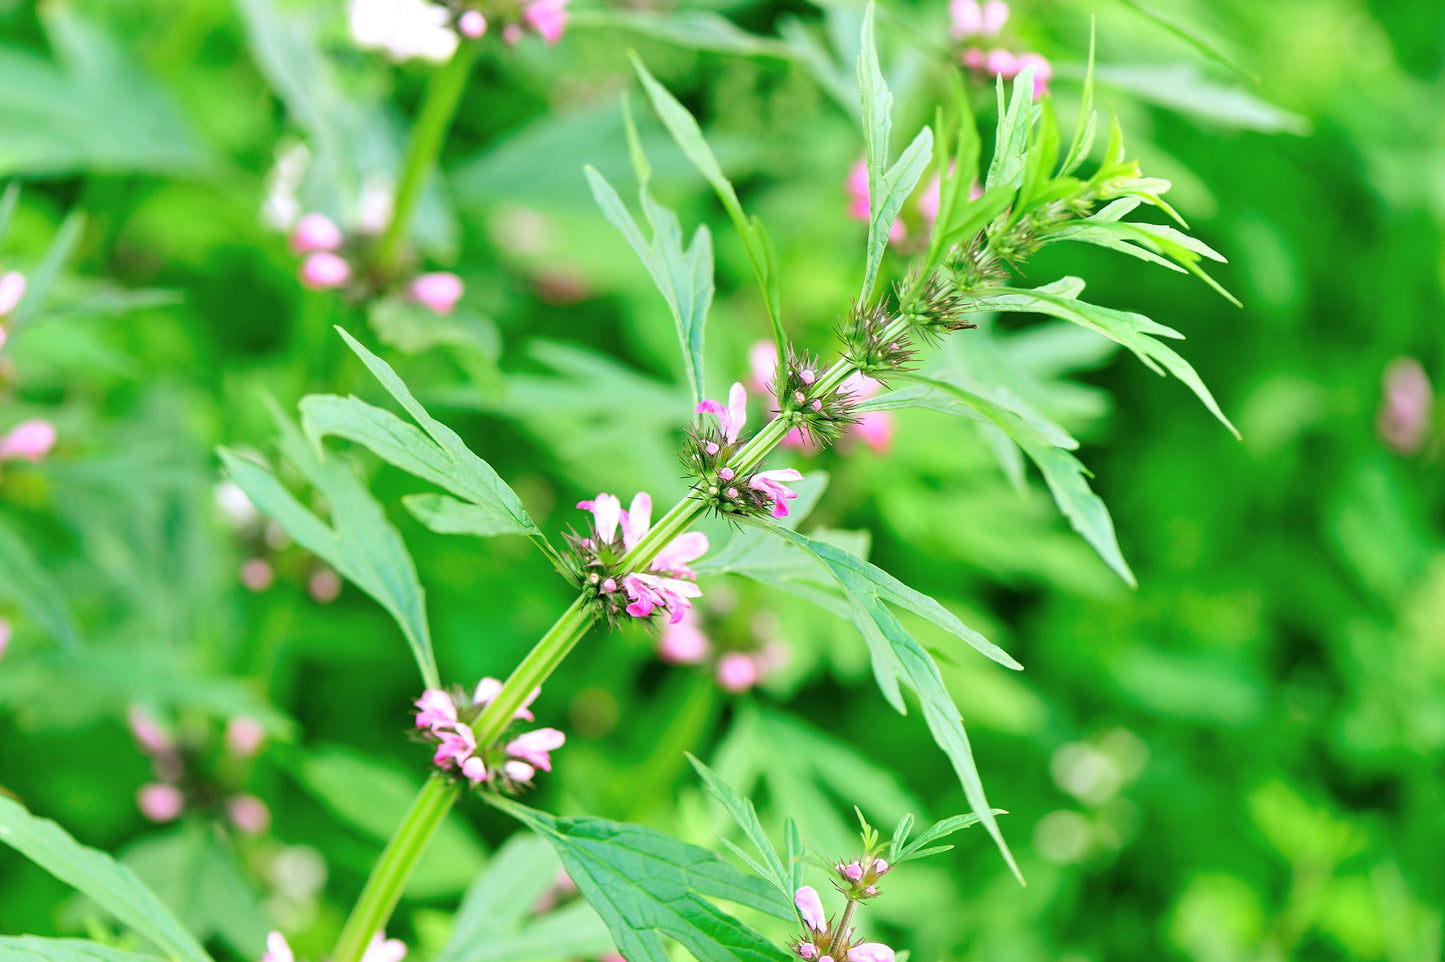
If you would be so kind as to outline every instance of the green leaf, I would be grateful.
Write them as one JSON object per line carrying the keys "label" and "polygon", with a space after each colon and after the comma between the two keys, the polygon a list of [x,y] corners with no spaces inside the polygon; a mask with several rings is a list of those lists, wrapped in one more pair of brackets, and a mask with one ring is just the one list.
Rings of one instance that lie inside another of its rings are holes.
{"label": "green leaf", "polygon": [[44,938],[31,936],[0,936],[0,962],[159,962],[154,956],[136,954],[92,941],[77,939]]}
{"label": "green leaf", "polygon": [[933,130],[924,126],[891,168],[888,162],[891,121],[892,95],[880,70],[874,32],[874,5],[870,0],[863,18],[858,68],[866,165],[869,179],[870,214],[864,276],[859,303],[866,304],[871,301],[882,259],[893,223],[903,204],[927,168],[933,150]]}
{"label": "green leaf", "polygon": [[[302,759],[294,774],[297,782],[346,824],[380,843],[388,840],[408,811],[421,785],[409,775],[346,749],[328,749],[314,751]],[[459,893],[482,869],[487,857],[475,836],[459,817],[444,819],[406,886],[406,895],[415,898],[434,898]]]}
{"label": "green leaf", "polygon": [[588,902],[581,899],[536,918],[531,913],[537,901],[555,884],[561,864],[548,842],[533,833],[519,833],[507,841],[469,888],[454,919],[451,936],[434,962],[532,962],[539,959],[601,958],[616,951],[606,926]]}
{"label": "green leaf", "polygon": [[12,180],[7,186],[4,192],[0,197],[0,243],[2,243],[8,231],[9,225],[20,196],[20,185],[18,180]]}
{"label": "green leaf", "polygon": [[725,899],[793,922],[794,908],[765,882],[745,875],[715,854],[644,827],[589,817],[558,818],[497,796],[490,803],[526,824],[553,845],[574,883],[608,926],[618,952],[630,962],[670,962],[662,934],[676,940],[700,962],[782,962],[787,956],[776,946],[712,904],[708,899]]}
{"label": "green leaf", "polygon": [[1177,112],[1198,120],[1228,128],[1266,133],[1287,133],[1302,136],[1310,134],[1312,125],[1308,119],[1263,100],[1244,88],[1225,85],[1212,80],[1192,64],[1167,64],[1163,65],[1113,65],[1097,68],[1098,83],[1112,89],[1125,91],[1145,102]]}
{"label": "green leaf", "polygon": [[795,889],[791,884],[791,872],[786,870],[771,841],[763,830],[751,801],[740,796],[711,769],[688,752],[687,758],[702,780],[707,791],[729,814],[762,856],[764,864],[760,866],[748,856],[743,856],[751,867],[778,889],[786,900],[792,900]]}
{"label": "green leaf", "polygon": [[196,937],[204,942],[218,936],[241,958],[259,958],[264,950],[264,936],[270,926],[259,895],[247,880],[235,854],[212,829],[193,822],[163,835],[148,838],[123,853],[122,862],[144,880]]}
{"label": "green leaf", "polygon": [[946,380],[906,374],[904,377],[956,400],[1000,429],[1027,454],[1039,468],[1059,508],[1077,532],[1084,537],[1110,567],[1128,584],[1136,587],[1137,583],[1120,550],[1111,518],[1103,501],[1094,494],[1085,480],[1086,471],[1081,463],[1064,449],[1078,445],[1065,433],[1061,439],[1045,430],[1053,425],[1045,420],[1026,418],[1003,404]]}
{"label": "green leaf", "polygon": [[58,586],[31,552],[25,541],[0,518],[0,556],[6,560],[0,567],[0,596],[14,603],[47,634],[65,647],[74,648],[81,644],[81,635],[62,589]]}
{"label": "green leaf", "polygon": [[651,242],[645,241],[638,226],[614,189],[593,167],[584,168],[593,195],[608,221],[620,231],[646,267],[667,303],[674,319],[683,357],[686,380],[692,392],[694,406],[705,397],[704,376],[704,327],[714,292],[714,267],[711,237],[705,225],[700,225],[686,250],[682,245],[682,232],[676,214],[652,200],[644,178],[640,176],[640,202],[653,234]]}
{"label": "green leaf", "polygon": [[86,219],[83,212],[73,210],[62,223],[40,263],[29,276],[25,294],[15,310],[10,323],[12,331],[18,331],[37,316],[61,272],[74,255],[84,229]]}
{"label": "green leaf", "polygon": [[197,941],[157,898],[132,872],[102,852],[82,846],[52,821],[35,817],[17,802],[0,795],[0,841],[12,847],[60,880],[76,888],[137,933],[153,942],[169,957],[180,962],[211,962],[210,958]]}
{"label": "green leaf", "polygon": [[1103,335],[1127,348],[1152,370],[1162,375],[1167,371],[1184,382],[1205,405],[1208,410],[1238,438],[1239,433],[1224,414],[1191,365],[1155,336],[1182,339],[1183,335],[1140,314],[1107,308],[1078,300],[1085,282],[1075,277],[1066,277],[1056,282],[1034,289],[1001,288],[975,297],[969,310],[987,310],[1045,314],[1080,325]]}
{"label": "green leaf", "polygon": [[705,140],[695,119],[682,104],[655,79],[634,52],[628,51],[634,68],[654,109],[680,149],[714,189],[743,241],[764,298],[780,356],[785,355],[787,339],[781,323],[780,289],[776,256],[766,231],[759,220],[747,218],[729,180],[724,176],[715,156]]}
{"label": "green leaf", "polygon": [[900,686],[905,683],[919,697],[925,720],[937,744],[949,758],[972,807],[988,829],[1011,870],[1021,879],[1019,869],[1003,838],[985,794],[960,715],[931,656],[901,625],[885,602],[898,604],[957,634],[953,625],[978,639],[970,642],[998,662],[1014,668],[1022,667],[1009,656],[964,626],[933,600],[906,587],[880,569],[829,544],[759,520],[755,523],[808,553],[833,576],[847,595],[854,621],[868,643],[876,679],[883,694],[900,713],[906,712]]}
{"label": "green leaf", "polygon": [[1014,79],[1011,97],[1005,107],[1003,77],[996,79],[996,90],[998,115],[993,156],[983,187],[986,193],[997,189],[1014,191],[1023,184],[1033,124],[1040,115],[1040,108],[1034,103],[1032,82],[1033,68],[1028,68]]}
{"label": "green leaf", "polygon": [[393,616],[405,635],[428,688],[440,687],[425,611],[424,596],[412,560],[400,536],[352,467],[337,455],[322,461],[295,425],[277,409],[272,411],[282,434],[279,445],[283,455],[326,499],[334,527],[329,527],[303,506],[270,471],[223,448],[219,453],[228,474],[259,510],[271,516],[298,544],[329,563],[339,573],[373,597]]}
{"label": "green leaf", "polygon": [[479,505],[461,501],[440,494],[426,493],[404,496],[402,502],[407,510],[425,526],[436,533],[490,537],[509,534],[530,534],[527,530],[518,526],[510,515],[493,505]]}
{"label": "green leaf", "polygon": [[1060,177],[1072,174],[1087,158],[1096,140],[1097,118],[1094,106],[1096,51],[1096,22],[1091,18],[1090,46],[1086,72],[1083,85],[1079,117],[1074,137],[1059,171]]}
{"label": "green leaf", "polygon": [[1205,38],[1191,27],[1137,0],[1117,0],[1125,7],[1186,43],[1207,57],[1257,83],[1261,80],[1257,75],[1241,66],[1231,58],[1216,44]]}

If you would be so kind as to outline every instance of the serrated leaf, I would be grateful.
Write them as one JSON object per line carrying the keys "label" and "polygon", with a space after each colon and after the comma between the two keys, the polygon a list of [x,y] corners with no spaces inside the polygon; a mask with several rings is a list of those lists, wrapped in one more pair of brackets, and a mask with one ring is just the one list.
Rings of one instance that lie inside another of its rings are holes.
{"label": "serrated leaf", "polygon": [[679,101],[656,80],[634,52],[628,51],[632,64],[655,111],[678,146],[715,191],[743,242],[764,298],[780,357],[785,353],[787,340],[781,321],[780,288],[776,256],[766,231],[760,221],[745,214],[731,182],[724,175],[696,120]]}
{"label": "serrated leaf", "polygon": [[1072,174],[1087,158],[1096,140],[1097,116],[1094,106],[1096,54],[1096,23],[1091,17],[1090,45],[1086,71],[1082,89],[1079,118],[1071,145],[1059,170],[1060,177]]}
{"label": "serrated leaf", "polygon": [[553,845],[574,883],[607,925],[619,954],[633,962],[670,962],[662,935],[677,941],[700,962],[782,962],[787,956],[776,946],[712,904],[708,899],[725,899],[793,922],[794,910],[771,885],[744,874],[714,854],[647,828],[590,817],[558,818],[497,796],[490,803],[526,824]]}
{"label": "serrated leaf", "polygon": [[1034,104],[1032,80],[1034,69],[1029,67],[1014,78],[1011,96],[1005,105],[1003,77],[996,79],[996,90],[998,113],[993,157],[984,184],[985,193],[995,190],[1017,190],[1023,182],[1033,125],[1041,110]]}
{"label": "serrated leaf", "polygon": [[272,517],[297,543],[329,563],[340,575],[360,587],[387,610],[402,628],[428,688],[440,687],[425,611],[424,596],[414,565],[402,539],[351,466],[338,455],[319,460],[315,449],[278,409],[273,412],[282,435],[279,444],[284,457],[326,498],[334,527],[328,526],[302,505],[270,471],[223,448],[219,453],[228,474],[258,509]]}
{"label": "serrated leaf", "polygon": [[614,189],[599,172],[589,166],[584,169],[595,199],[606,217],[623,235],[645,266],[667,303],[674,319],[682,352],[685,374],[695,405],[705,397],[704,376],[704,327],[714,292],[714,267],[711,236],[705,225],[699,225],[688,248],[683,249],[681,227],[675,214],[652,199],[643,182],[639,189],[640,202],[653,233],[651,243],[645,241],[638,226]]}
{"label": "serrated leaf", "polygon": [[490,537],[509,534],[530,534],[528,530],[519,526],[509,514],[493,505],[467,503],[441,494],[426,493],[404,496],[402,502],[407,510],[425,526],[436,533]]}
{"label": "serrated leaf", "polygon": [[1156,337],[1183,339],[1183,335],[1140,314],[1101,307],[1078,299],[1085,283],[1077,277],[1066,277],[1056,282],[1034,289],[1003,288],[972,298],[971,310],[987,310],[1045,314],[1083,326],[1115,341],[1131,351],[1147,366],[1161,375],[1167,371],[1185,383],[1205,405],[1208,410],[1238,438],[1240,434],[1224,414],[1191,365]]}
{"label": "serrated leaf", "polygon": [[[920,699],[926,723],[936,742],[950,760],[973,810],[982,819],[1011,870],[1021,878],[1018,867],[1002,836],[987,800],[959,713],[931,656],[903,627],[884,602],[898,604],[953,632],[946,619],[976,637],[985,647],[971,641],[976,648],[1008,667],[1021,668],[1012,658],[971,630],[965,628],[937,602],[903,585],[882,570],[832,546],[765,522],[754,522],[808,553],[835,578],[847,595],[854,621],[869,646],[875,677],[885,697],[900,712],[906,711],[900,687],[905,683]],[[948,618],[936,621],[939,611]]]}
{"label": "serrated leaf", "polygon": [[0,962],[158,962],[155,956],[138,954],[88,940],[74,939],[45,938],[30,936],[0,936]]}
{"label": "serrated leaf", "polygon": [[81,845],[54,822],[34,816],[17,802],[0,795],[0,841],[12,847],[60,880],[76,888],[141,936],[151,941],[177,962],[212,962],[201,946],[150,890],[129,870],[104,853]]}
{"label": "serrated leaf", "polygon": [[24,540],[0,517],[0,556],[5,560],[0,566],[0,596],[18,606],[38,627],[64,647],[75,648],[81,644],[81,635],[64,593],[31,552]]}
{"label": "serrated leaf", "polygon": [[688,752],[686,757],[702,780],[707,791],[727,812],[757,849],[765,864],[761,865],[742,852],[737,851],[761,877],[773,884],[787,900],[792,900],[795,889],[790,883],[791,873],[786,871],[771,841],[762,828],[751,800],[741,797],[709,767]]}
{"label": "serrated leaf", "polygon": [[494,937],[522,927],[532,908],[556,880],[560,862],[546,841],[533,833],[514,834],[491,858],[485,870],[479,874],[469,886],[455,917],[450,937],[434,962],[456,962],[484,955]]}

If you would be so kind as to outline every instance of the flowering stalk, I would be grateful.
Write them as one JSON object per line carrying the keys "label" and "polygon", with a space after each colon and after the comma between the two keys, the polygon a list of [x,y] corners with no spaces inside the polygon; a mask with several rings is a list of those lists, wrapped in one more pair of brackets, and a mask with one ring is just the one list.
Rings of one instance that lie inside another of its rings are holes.
{"label": "flowering stalk", "polygon": [[476,43],[462,43],[448,62],[431,76],[420,116],[414,129],[395,197],[392,217],[378,245],[373,266],[377,275],[388,279],[399,267],[412,217],[428,178],[434,170],[439,153],[453,120],[480,46]]}

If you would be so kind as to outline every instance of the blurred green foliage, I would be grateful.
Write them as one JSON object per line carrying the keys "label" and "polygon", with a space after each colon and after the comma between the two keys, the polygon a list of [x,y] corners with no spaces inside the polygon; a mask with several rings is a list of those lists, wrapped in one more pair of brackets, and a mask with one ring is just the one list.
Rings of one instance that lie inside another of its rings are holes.
{"label": "blurred green foliage", "polygon": [[[857,288],[865,228],[847,218],[844,177],[861,152],[851,71],[860,12],[848,4],[712,3],[671,14],[581,9],[561,46],[485,47],[414,232],[423,262],[461,273],[468,295],[448,324],[391,305],[371,313],[296,285],[295,258],[260,215],[280,152],[309,145],[303,203],[344,220],[368,179],[393,173],[430,67],[392,64],[351,46],[338,4],[196,0],[0,2],[0,178],[24,184],[0,260],[35,277],[57,238],[77,245],[37,315],[15,330],[0,359],[0,431],[31,416],[54,420],[62,440],[43,465],[6,464],[0,477],[0,614],[16,626],[0,668],[0,786],[88,843],[118,853],[222,953],[258,958],[264,919],[320,958],[423,770],[426,752],[401,737],[419,686],[405,642],[384,612],[353,587],[321,604],[317,560],[256,523],[237,531],[216,506],[217,445],[272,454],[268,393],[289,411],[308,390],[375,392],[329,325],[380,343],[425,403],[500,471],[549,534],[580,523],[570,505],[601,490],[670,502],[685,489],[674,453],[689,402],[666,303],[590,200],[584,162],[628,194],[632,180],[617,93],[631,89],[628,44],[698,117],[747,208],[768,224],[781,266],[783,319],[798,342],[822,349]],[[1433,960],[1441,957],[1445,832],[1445,555],[1439,410],[1419,451],[1398,455],[1376,433],[1383,371],[1399,355],[1445,372],[1445,10],[1436,0],[1192,0],[1155,4],[1018,2],[1008,35],[1054,61],[1057,111],[1070,124],[1097,15],[1099,102],[1117,111],[1146,171],[1174,180],[1173,204],[1231,264],[1215,273],[1246,305],[1237,310],[1198,283],[1101,250],[1050,247],[1027,265],[1030,284],[1077,273],[1097,303],[1145,313],[1189,335],[1184,350],[1245,438],[1236,443],[1174,381],[1161,381],[1083,332],[1012,315],[957,337],[948,350],[1002,353],[1032,377],[1030,398],[1077,436],[1140,587],[1131,593],[1061,520],[1036,477],[1016,490],[970,423],[922,411],[900,412],[891,454],[853,444],[796,462],[831,479],[806,528],[865,529],[875,562],[959,612],[1026,665],[1011,674],[910,617],[964,711],[981,772],[1030,885],[1019,888],[981,832],[956,835],[954,852],[898,870],[866,924],[917,959]],[[659,663],[643,631],[595,632],[554,676],[534,710],[572,735],[531,805],[636,821],[704,845],[729,827],[684,762],[690,750],[753,801],[776,839],[787,815],[825,856],[850,852],[854,803],[877,825],[968,810],[960,788],[916,716],[898,717],[872,687],[864,646],[851,627],[792,597],[740,579],[713,579],[702,607],[715,644],[785,643],[791,659],[751,695],[727,696],[704,674]],[[361,462],[417,563],[443,680],[505,675],[572,597],[520,537],[478,541],[431,534],[400,507],[414,481],[373,460]],[[709,191],[648,112],[635,110],[658,198],[712,231],[719,266],[705,372],[713,391],[746,373],[748,347],[770,334],[745,251]],[[274,821],[258,838],[225,829],[220,800],[175,827],[150,826],[132,800],[151,775],[124,722],[137,704],[201,744],[215,783],[264,798]],[[481,805],[463,805],[414,882],[391,934],[440,952],[459,896],[513,827]],[[899,147],[943,95],[944,4],[890,4],[880,22]],[[58,882],[0,851],[0,933],[76,934],[92,914]],[[260,718],[268,747],[242,771],[214,747],[232,716]],[[247,591],[237,570],[264,556],[275,583]],[[578,957],[596,951],[595,924],[567,919]],[[519,911],[497,918],[522,944],[499,957],[529,959]]]}

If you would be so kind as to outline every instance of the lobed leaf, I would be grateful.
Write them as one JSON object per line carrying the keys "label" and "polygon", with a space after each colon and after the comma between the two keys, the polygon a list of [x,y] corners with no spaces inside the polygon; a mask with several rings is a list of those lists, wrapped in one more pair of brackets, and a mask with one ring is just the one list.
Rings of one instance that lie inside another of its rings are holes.
{"label": "lobed leaf", "polygon": [[785,869],[771,841],[762,828],[751,800],[741,797],[709,767],[688,752],[686,757],[702,780],[707,791],[728,813],[757,849],[765,864],[761,866],[745,854],[738,852],[758,874],[778,888],[786,900],[791,900],[796,887],[790,884],[792,873]]}
{"label": "lobed leaf", "polygon": [[137,933],[153,942],[170,958],[179,962],[211,962],[210,957],[196,940],[149,889],[129,870],[104,853],[81,845],[53,821],[36,817],[15,801],[0,794],[0,841],[10,846],[60,880],[76,888]]}
{"label": "lobed leaf", "polygon": [[792,906],[764,881],[747,876],[712,853],[645,827],[589,817],[555,817],[497,796],[491,803],[530,827],[553,845],[577,888],[607,924],[619,953],[631,962],[670,962],[663,935],[675,940],[701,962],[782,962],[787,957],[780,949],[708,901],[721,898],[791,921],[796,917]]}

